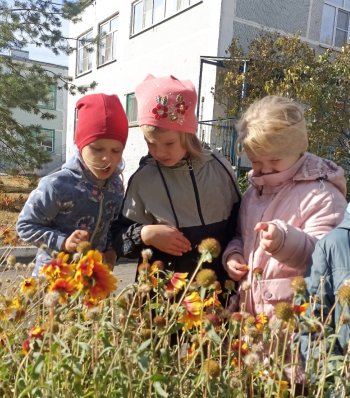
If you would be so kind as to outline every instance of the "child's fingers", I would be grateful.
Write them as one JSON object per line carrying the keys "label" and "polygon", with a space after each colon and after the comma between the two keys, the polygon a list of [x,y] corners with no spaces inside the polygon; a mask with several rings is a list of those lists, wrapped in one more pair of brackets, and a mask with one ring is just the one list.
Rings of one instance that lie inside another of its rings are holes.
{"label": "child's fingers", "polygon": [[258,222],[255,226],[254,230],[258,232],[259,231],[267,231],[269,227],[269,223],[263,222]]}

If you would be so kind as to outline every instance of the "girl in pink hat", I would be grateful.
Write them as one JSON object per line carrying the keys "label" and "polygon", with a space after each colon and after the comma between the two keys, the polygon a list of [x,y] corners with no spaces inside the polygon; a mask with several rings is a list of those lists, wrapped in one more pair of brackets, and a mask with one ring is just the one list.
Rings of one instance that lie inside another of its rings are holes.
{"label": "girl in pink hat", "polygon": [[31,193],[19,216],[16,229],[19,236],[23,241],[31,243],[39,247],[36,257],[33,275],[37,276],[41,267],[51,260],[51,251],[75,252],[79,243],[83,241],[90,241],[92,248],[97,249],[104,253],[105,261],[114,266],[116,256],[109,244],[107,237],[111,221],[118,215],[124,192],[121,174],[123,168],[122,156],[128,133],[128,120],[117,95],[91,94],[83,97],[77,102],[78,118],[75,134],[76,153],[60,170],[42,178],[37,189]]}
{"label": "girl in pink hat", "polygon": [[[240,196],[232,166],[222,155],[203,148],[196,135],[197,123],[195,112],[197,96],[194,86],[190,81],[181,81],[172,76],[156,78],[150,74],[135,90],[138,107],[138,120],[150,153],[141,163],[139,168],[130,179],[118,221],[112,225],[114,247],[118,254],[129,257],[138,257],[143,248],[150,247],[153,253],[152,260],[162,260],[167,270],[193,273],[199,257],[197,246],[206,237],[216,238],[224,249],[234,229],[240,201]],[[213,263],[204,265],[214,269],[222,284],[228,277],[221,263],[221,258],[217,258]]]}

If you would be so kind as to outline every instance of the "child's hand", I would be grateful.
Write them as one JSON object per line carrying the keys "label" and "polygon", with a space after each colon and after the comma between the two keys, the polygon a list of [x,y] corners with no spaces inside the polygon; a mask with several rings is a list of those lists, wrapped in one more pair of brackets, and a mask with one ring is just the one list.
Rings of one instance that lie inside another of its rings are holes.
{"label": "child's hand", "polygon": [[260,247],[269,253],[273,253],[275,251],[281,246],[283,239],[283,232],[278,228],[276,224],[269,222],[260,222],[256,224],[254,230],[260,232]]}
{"label": "child's hand", "polygon": [[62,246],[62,249],[67,252],[75,252],[79,243],[83,241],[88,241],[89,237],[89,232],[85,230],[75,230],[64,242]]}
{"label": "child's hand", "polygon": [[176,256],[180,256],[192,249],[190,241],[180,232],[177,228],[165,225],[145,225],[141,230],[141,237],[142,241],[146,244],[154,247],[165,253]]}
{"label": "child's hand", "polygon": [[232,253],[228,258],[225,267],[226,270],[231,279],[235,281],[240,281],[247,273],[249,269],[242,255],[238,253]]}

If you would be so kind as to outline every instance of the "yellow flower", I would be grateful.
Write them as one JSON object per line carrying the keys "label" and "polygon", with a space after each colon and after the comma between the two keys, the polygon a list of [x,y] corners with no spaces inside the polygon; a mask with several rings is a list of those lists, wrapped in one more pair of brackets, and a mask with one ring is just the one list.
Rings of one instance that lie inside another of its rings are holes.
{"label": "yellow flower", "polygon": [[293,311],[297,314],[304,315],[305,313],[305,312],[309,306],[309,303],[304,303],[300,305],[294,305],[293,307]]}
{"label": "yellow flower", "polygon": [[25,295],[28,296],[30,296],[34,294],[36,290],[37,286],[37,284],[35,278],[31,277],[23,280],[20,284],[20,292]]}
{"label": "yellow flower", "polygon": [[338,291],[338,296],[340,304],[344,306],[345,305],[350,305],[350,286],[348,285],[344,285],[340,287]]}

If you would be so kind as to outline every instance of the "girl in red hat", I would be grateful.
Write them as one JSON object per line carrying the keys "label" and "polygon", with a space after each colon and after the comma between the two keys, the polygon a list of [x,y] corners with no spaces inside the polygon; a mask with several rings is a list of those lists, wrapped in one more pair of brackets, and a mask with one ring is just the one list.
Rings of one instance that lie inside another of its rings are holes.
{"label": "girl in red hat", "polygon": [[75,252],[79,243],[88,240],[93,248],[105,253],[105,262],[114,264],[116,256],[109,244],[107,237],[111,221],[116,217],[121,204],[124,192],[121,174],[123,167],[122,156],[128,134],[128,120],[117,95],[95,94],[83,96],[77,103],[78,118],[75,136],[75,143],[78,149],[73,157],[58,171],[42,178],[37,188],[30,195],[19,216],[16,228],[19,236],[23,241],[34,244],[39,247],[36,257],[33,275],[37,276],[41,266],[51,261],[51,251],[58,251]]}

